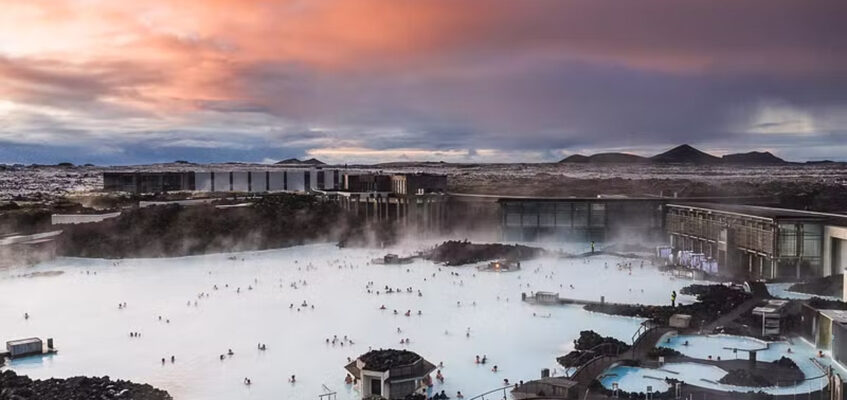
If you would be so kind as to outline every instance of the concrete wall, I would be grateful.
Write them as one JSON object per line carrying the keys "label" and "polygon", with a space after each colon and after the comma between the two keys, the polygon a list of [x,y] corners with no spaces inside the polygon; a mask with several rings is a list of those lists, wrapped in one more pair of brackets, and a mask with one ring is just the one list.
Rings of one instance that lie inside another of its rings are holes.
{"label": "concrete wall", "polygon": [[199,191],[210,192],[212,191],[212,181],[211,172],[195,172],[195,190]]}
{"label": "concrete wall", "polygon": [[250,172],[251,186],[251,192],[259,193],[268,191],[267,186],[267,172],[261,171],[259,172],[253,171]]}
{"label": "concrete wall", "polygon": [[317,170],[313,169],[311,169],[306,171],[306,173],[310,175],[309,184],[309,190],[313,190],[318,189]]}
{"label": "concrete wall", "polygon": [[43,350],[43,344],[41,340],[35,339],[30,340],[22,341],[12,341],[8,342],[6,347],[11,357],[15,357],[27,355],[32,354],[40,354]]}
{"label": "concrete wall", "polygon": [[214,175],[214,186],[216,192],[226,192],[231,191],[230,178],[230,172],[217,171]]}
{"label": "concrete wall", "polygon": [[828,225],[824,227],[823,240],[823,272],[824,276],[842,273],[847,266],[847,227],[833,226]]}
{"label": "concrete wall", "polygon": [[285,190],[285,171],[269,171],[269,184],[268,191],[281,191]]}
{"label": "concrete wall", "polygon": [[[362,375],[361,377],[363,398],[374,393],[374,389],[380,390],[380,395],[385,398],[390,398],[390,386],[384,382],[388,377],[388,372],[380,372],[376,371],[362,370]],[[373,380],[378,380],[379,384],[382,388],[375,388],[371,386],[377,382]]]}
{"label": "concrete wall", "polygon": [[115,213],[99,214],[55,214],[51,215],[51,225],[72,224],[76,224],[98,222],[108,219],[118,217],[122,212],[113,212]]}
{"label": "concrete wall", "polygon": [[324,171],[323,178],[324,178],[323,183],[323,187],[327,190],[338,189],[335,187],[334,178],[337,170],[322,170]]}
{"label": "concrete wall", "polygon": [[[311,172],[308,170],[286,170],[287,178],[287,191],[305,191],[305,174]],[[314,182],[314,180],[311,181]]]}
{"label": "concrete wall", "polygon": [[847,327],[841,324],[835,323],[832,327],[833,342],[832,343],[832,355],[837,361],[843,364],[847,361]]}
{"label": "concrete wall", "polygon": [[233,191],[242,192],[249,192],[249,186],[248,177],[249,173],[246,171],[235,171],[237,172],[232,172],[232,176],[233,180],[232,189]]}

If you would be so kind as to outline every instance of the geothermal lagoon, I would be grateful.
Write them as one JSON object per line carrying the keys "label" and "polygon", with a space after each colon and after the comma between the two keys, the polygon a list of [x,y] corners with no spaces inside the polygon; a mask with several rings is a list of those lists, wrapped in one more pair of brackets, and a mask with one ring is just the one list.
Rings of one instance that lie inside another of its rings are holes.
{"label": "geothermal lagoon", "polygon": [[[521,301],[521,292],[554,291],[564,297],[625,303],[668,304],[671,292],[696,282],[676,279],[640,262],[609,256],[574,259],[543,258],[522,263],[521,272],[480,272],[474,266],[446,267],[421,259],[405,265],[377,265],[369,262],[389,252],[408,254],[415,249],[340,249],[329,243],[265,251],[172,258],[110,260],[62,258],[30,268],[0,272],[0,301],[1,341],[29,337],[54,338],[58,354],[13,360],[4,367],[34,378],[106,375],[146,383],[167,390],[176,399],[315,399],[327,390],[336,391],[339,399],[357,399],[355,388],[344,383],[344,364],[370,349],[392,348],[413,350],[435,364],[443,363],[444,384],[436,381],[433,390],[454,396],[459,390],[468,398],[502,385],[504,377],[513,383],[539,378],[541,368],[551,368],[556,376],[565,373],[554,359],[570,351],[581,330],[590,330],[628,342],[643,320],[588,312],[579,307],[533,305]],[[633,261],[632,272],[617,270],[616,263]],[[488,365],[474,364],[475,355],[488,356]],[[695,299],[680,294],[678,301],[687,304]],[[386,294],[385,286],[401,291]],[[259,342],[268,346],[264,352],[257,348]],[[252,379],[250,387],[243,384],[244,378]],[[220,359],[231,348],[234,354]],[[287,380],[296,374],[296,384]]]}

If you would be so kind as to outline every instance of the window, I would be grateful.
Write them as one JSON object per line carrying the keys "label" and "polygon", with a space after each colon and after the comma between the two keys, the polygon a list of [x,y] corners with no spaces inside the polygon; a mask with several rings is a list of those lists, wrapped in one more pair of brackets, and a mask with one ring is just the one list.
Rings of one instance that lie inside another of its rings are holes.
{"label": "window", "polygon": [[605,225],[605,204],[601,203],[591,203],[590,222],[590,226],[595,227],[601,227]]}
{"label": "window", "polygon": [[573,216],[573,227],[584,227],[588,226],[588,203],[574,203]]}
{"label": "window", "polygon": [[382,394],[382,384],[380,379],[376,378],[371,378],[371,394],[381,396]]}
{"label": "window", "polygon": [[556,206],[556,214],[555,216],[556,220],[555,222],[557,226],[564,227],[571,227],[571,203],[558,203]]}
{"label": "window", "polygon": [[797,256],[797,230],[795,224],[780,224],[778,236],[779,254],[781,256]]}

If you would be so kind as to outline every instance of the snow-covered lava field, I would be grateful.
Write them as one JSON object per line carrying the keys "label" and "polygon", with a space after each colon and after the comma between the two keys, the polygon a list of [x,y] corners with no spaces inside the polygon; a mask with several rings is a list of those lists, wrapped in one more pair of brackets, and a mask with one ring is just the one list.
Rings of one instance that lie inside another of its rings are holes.
{"label": "snow-covered lava field", "polygon": [[[537,378],[544,367],[563,373],[554,358],[570,351],[581,330],[592,330],[629,342],[642,320],[586,312],[581,307],[532,305],[521,301],[521,293],[544,290],[560,292],[563,297],[633,303],[666,304],[671,293],[693,282],[674,279],[653,268],[635,263],[631,275],[614,267],[624,259],[607,256],[573,260],[541,259],[525,262],[521,271],[500,273],[479,271],[474,267],[444,267],[422,260],[406,265],[373,265],[369,261],[392,250],[339,249],[329,243],[266,251],[178,258],[109,260],[61,258],[32,268],[0,272],[0,301],[1,341],[29,337],[54,338],[58,354],[14,360],[5,367],[34,378],[102,375],[152,384],[168,391],[177,399],[314,399],[327,388],[338,392],[338,399],[356,398],[355,389],[344,383],[346,362],[373,348],[411,349],[436,364],[443,363],[444,384],[436,383],[434,390],[471,396],[500,386],[506,377],[512,382]],[[473,363],[476,355],[486,355],[490,363],[484,366]],[[268,345],[264,352],[257,349],[258,342]],[[243,378],[250,378],[254,384],[245,387]],[[688,296],[679,296],[682,302],[694,301]],[[401,291],[387,294],[385,286]],[[35,274],[48,271],[59,271],[63,274]],[[336,345],[325,343],[337,335]],[[289,376],[296,375],[296,383],[288,383]],[[139,332],[141,337],[130,337],[130,332]],[[231,348],[234,354],[220,359]]]}

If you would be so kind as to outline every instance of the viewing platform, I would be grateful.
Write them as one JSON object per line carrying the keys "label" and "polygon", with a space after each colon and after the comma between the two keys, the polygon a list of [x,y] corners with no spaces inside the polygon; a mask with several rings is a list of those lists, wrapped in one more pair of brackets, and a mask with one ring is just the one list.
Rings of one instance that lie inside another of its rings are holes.
{"label": "viewing platform", "polygon": [[529,295],[526,293],[521,293],[521,297],[522,301],[533,304],[550,305],[579,305],[583,306],[588,305],[627,305],[623,303],[618,303],[606,302],[604,296],[601,296],[599,301],[572,298],[560,297],[558,293],[541,291],[537,292],[534,292]]}

